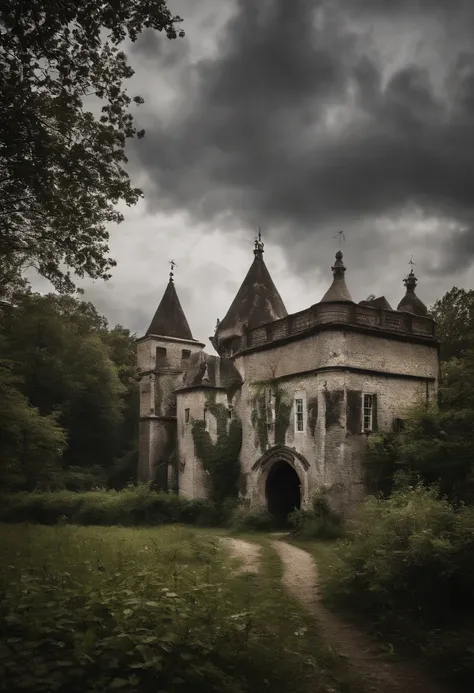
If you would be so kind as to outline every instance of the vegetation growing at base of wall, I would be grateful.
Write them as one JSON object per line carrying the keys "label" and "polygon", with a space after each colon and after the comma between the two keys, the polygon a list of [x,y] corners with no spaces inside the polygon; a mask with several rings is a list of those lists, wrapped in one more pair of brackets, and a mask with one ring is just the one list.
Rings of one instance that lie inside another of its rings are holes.
{"label": "vegetation growing at base of wall", "polygon": [[[288,399],[287,395],[277,380],[272,379],[264,381],[257,381],[251,384],[253,391],[253,395],[251,399],[251,423],[255,433],[255,447],[259,448],[263,454],[268,448],[269,442],[268,430],[270,421],[274,427],[275,435],[275,445],[284,445],[286,441],[286,434],[289,426],[292,403]],[[273,422],[271,422],[270,415],[268,408],[268,393],[270,391],[274,400],[275,410],[275,416]]]}
{"label": "vegetation growing at base of wall", "polygon": [[362,504],[355,520],[350,523],[346,540],[339,544],[326,585],[326,597],[339,607],[361,613],[374,629],[389,636],[390,642],[417,647],[444,674],[462,683],[470,683],[474,674],[474,574],[473,567],[474,545],[474,508],[465,506],[454,508],[447,500],[440,498],[436,491],[417,484],[397,489],[389,499],[370,497]]}
{"label": "vegetation growing at base of wall", "polygon": [[239,489],[239,481],[241,472],[240,461],[240,452],[242,444],[242,424],[238,418],[232,418],[229,423],[228,408],[223,404],[216,402],[215,393],[211,392],[206,397],[207,410],[215,418],[217,427],[217,438],[215,444],[212,440],[205,420],[194,420],[192,428],[192,433],[196,454],[208,476],[209,497],[214,502],[221,503],[228,499],[237,498]]}
{"label": "vegetation growing at base of wall", "polygon": [[288,520],[293,529],[293,534],[302,539],[333,539],[340,538],[343,534],[344,529],[342,517],[332,509],[325,492],[321,491],[313,495],[311,503],[311,508],[307,509],[296,510],[289,514]]}
{"label": "vegetation growing at base of wall", "polygon": [[140,485],[119,491],[94,491],[78,493],[69,491],[47,492],[25,492],[0,496],[0,522],[15,523],[25,522],[51,525],[62,523],[89,525],[156,526],[175,523],[190,524],[205,526],[221,526],[228,523],[233,509],[232,504],[217,504],[203,500],[187,500],[177,495],[157,492],[146,485]]}

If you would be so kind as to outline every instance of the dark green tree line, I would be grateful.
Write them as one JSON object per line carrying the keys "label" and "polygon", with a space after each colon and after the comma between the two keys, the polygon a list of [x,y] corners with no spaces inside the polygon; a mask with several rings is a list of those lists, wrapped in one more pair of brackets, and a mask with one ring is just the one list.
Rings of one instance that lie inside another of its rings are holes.
{"label": "dark green tree line", "polygon": [[[30,474],[32,465],[39,471],[44,466],[43,482],[48,477],[52,485],[87,483],[87,478],[102,483],[117,475],[115,468],[123,457],[132,454],[136,446],[137,388],[134,337],[121,325],[109,330],[106,320],[98,314],[92,305],[69,296],[26,294],[11,308],[2,333],[1,351],[3,367],[2,385],[7,395],[3,399],[0,425],[5,434],[0,445],[1,464],[5,476],[14,474],[16,485],[23,477],[26,488],[37,483],[37,474]],[[24,448],[21,435],[12,434],[17,428],[22,430],[28,441],[32,435],[36,448],[43,450],[43,457]],[[41,442],[33,432],[35,426],[44,427],[45,439]],[[23,412],[19,418],[15,413],[19,408]],[[122,470],[118,477],[133,470]]]}

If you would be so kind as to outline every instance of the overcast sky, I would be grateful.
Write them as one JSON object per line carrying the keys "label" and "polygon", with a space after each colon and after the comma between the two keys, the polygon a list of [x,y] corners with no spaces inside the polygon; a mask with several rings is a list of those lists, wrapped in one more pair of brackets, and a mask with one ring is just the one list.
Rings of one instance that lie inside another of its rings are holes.
{"label": "overcast sky", "polygon": [[347,284],[355,302],[370,294],[385,295],[394,308],[405,292],[402,282],[413,255],[420,299],[429,304],[453,286],[474,286],[474,235],[472,227],[474,196],[474,0],[351,0],[173,0],[168,6],[182,17],[186,38],[169,41],[162,35],[147,32],[127,51],[136,73],[128,90],[145,98],[145,104],[137,109],[137,126],[146,128],[146,137],[129,148],[129,169],[134,183],[144,188],[145,200],[126,214],[126,222],[111,229],[111,251],[118,264],[109,283],[84,281],[85,295],[113,324],[119,322],[141,335],[147,328],[167,283],[170,258],[177,262],[175,283],[194,336],[206,342],[218,318],[223,318],[253,258],[252,247],[258,225],[263,231],[266,263],[290,313],[319,301],[331,281],[331,264],[338,246],[334,234],[343,229]]}

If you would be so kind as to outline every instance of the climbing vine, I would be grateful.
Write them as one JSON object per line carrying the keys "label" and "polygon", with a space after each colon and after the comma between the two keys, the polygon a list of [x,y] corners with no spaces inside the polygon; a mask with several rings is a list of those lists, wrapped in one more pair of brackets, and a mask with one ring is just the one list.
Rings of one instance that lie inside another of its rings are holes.
{"label": "climbing vine", "polygon": [[221,502],[228,498],[237,497],[239,484],[240,470],[240,462],[239,458],[242,442],[242,424],[238,418],[233,418],[229,424],[228,415],[228,408],[224,405],[216,402],[215,393],[212,392],[206,396],[207,410],[215,418],[217,426],[217,438],[214,444],[207,429],[205,420],[194,420],[192,428],[192,433],[196,454],[208,476],[210,498],[217,502]]}
{"label": "climbing vine", "polygon": [[269,444],[268,435],[269,426],[268,425],[269,419],[267,407],[267,401],[268,393],[271,392],[274,403],[275,414],[273,422],[275,433],[275,445],[281,445],[285,444],[287,431],[289,426],[291,409],[292,404],[286,396],[284,391],[275,379],[264,381],[257,381],[251,385],[254,392],[251,402],[252,407],[251,414],[251,423],[255,433],[255,445],[263,452],[267,449]]}

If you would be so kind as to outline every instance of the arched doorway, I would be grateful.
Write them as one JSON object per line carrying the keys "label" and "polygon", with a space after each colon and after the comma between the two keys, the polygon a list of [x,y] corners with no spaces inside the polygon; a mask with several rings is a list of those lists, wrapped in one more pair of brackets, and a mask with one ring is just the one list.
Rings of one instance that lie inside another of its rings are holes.
{"label": "arched doorway", "polygon": [[275,520],[280,526],[284,526],[287,520],[288,514],[301,507],[301,491],[300,480],[296,471],[290,464],[283,460],[279,460],[273,464],[268,473],[265,489],[268,510]]}

